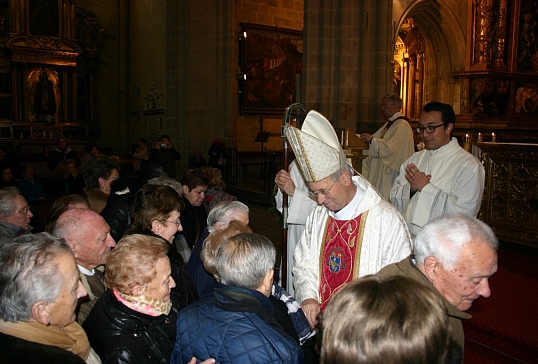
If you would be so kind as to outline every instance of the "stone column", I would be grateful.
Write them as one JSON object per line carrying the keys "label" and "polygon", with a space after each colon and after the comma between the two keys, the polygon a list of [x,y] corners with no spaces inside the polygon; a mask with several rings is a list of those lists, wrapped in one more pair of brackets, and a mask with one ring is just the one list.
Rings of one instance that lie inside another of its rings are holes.
{"label": "stone column", "polygon": [[392,80],[392,70],[391,61],[393,56],[392,1],[384,0],[305,0],[304,53],[304,86],[305,92],[303,101],[308,109],[316,109],[331,119],[336,118],[347,110],[352,109],[349,113],[335,120],[334,127],[346,128],[352,132],[367,131],[372,132],[383,120],[380,111],[380,99],[391,90]]}

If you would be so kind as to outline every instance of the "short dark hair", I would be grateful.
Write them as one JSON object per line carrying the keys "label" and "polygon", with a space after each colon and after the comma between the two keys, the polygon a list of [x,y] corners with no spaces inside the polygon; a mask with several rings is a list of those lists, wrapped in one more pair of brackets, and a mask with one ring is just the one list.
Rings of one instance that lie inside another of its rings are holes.
{"label": "short dark hair", "polygon": [[164,139],[165,138],[169,140],[170,140],[170,136],[168,134],[164,134],[162,135],[161,135],[160,139]]}
{"label": "short dark hair", "polygon": [[167,186],[152,185],[146,184],[136,193],[133,205],[133,222],[131,226],[132,230],[138,230],[151,231],[151,225],[153,220],[167,220],[173,211],[180,211],[183,207],[184,201],[177,192],[172,188]]}
{"label": "short dark hair", "polygon": [[106,156],[97,156],[90,159],[84,167],[83,170],[83,175],[85,183],[86,189],[99,188],[99,178],[108,179],[112,173],[113,169],[119,170],[119,164],[113,160]]}
{"label": "short dark hair", "polygon": [[208,187],[209,185],[209,179],[203,171],[199,169],[191,169],[186,172],[183,177],[181,183],[189,189],[189,191],[199,186],[203,186]]}
{"label": "short dark hair", "polygon": [[456,118],[454,110],[451,105],[439,102],[428,102],[423,108],[423,112],[430,112],[437,111],[441,113],[441,119],[446,128],[451,122],[455,127]]}
{"label": "short dark hair", "polygon": [[142,137],[142,138],[137,139],[140,141],[145,145],[147,145],[147,139]]}

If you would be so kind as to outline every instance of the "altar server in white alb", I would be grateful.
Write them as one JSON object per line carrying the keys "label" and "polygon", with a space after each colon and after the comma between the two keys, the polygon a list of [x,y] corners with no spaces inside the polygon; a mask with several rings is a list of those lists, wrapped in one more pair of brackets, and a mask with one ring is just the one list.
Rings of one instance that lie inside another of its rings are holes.
{"label": "altar server in white alb", "polygon": [[402,100],[397,94],[388,94],[383,97],[381,108],[384,115],[388,120],[375,134],[371,135],[367,133],[363,133],[358,136],[368,145],[368,149],[362,153],[369,156],[362,161],[362,175],[376,187],[378,191],[386,200],[390,200],[390,192],[394,181],[400,172],[400,168],[403,162],[414,153],[414,146],[413,133],[408,119],[400,112],[402,105]]}
{"label": "altar server in white alb", "polygon": [[360,175],[354,176],[352,167],[346,163],[345,155],[332,126],[324,116],[315,111],[310,111],[306,117],[301,130],[291,126],[285,126],[285,134],[293,150],[311,195],[318,205],[307,218],[305,230],[294,252],[293,281],[295,296],[300,303],[311,326],[314,327],[318,313],[323,310],[340,288],[352,280],[364,275],[373,274],[386,265],[401,260],[411,252],[410,236],[404,220],[392,205],[383,199],[367,180]]}
{"label": "altar server in white alb", "polygon": [[452,106],[438,102],[430,102],[424,106],[416,131],[420,136],[425,148],[409,157],[401,166],[400,173],[391,190],[390,201],[403,215],[407,223],[411,235],[415,236],[427,222],[441,216],[461,214],[476,217],[479,210],[483,195],[485,174],[483,166],[478,159],[459,146],[457,139],[450,136],[454,127],[456,119]]}

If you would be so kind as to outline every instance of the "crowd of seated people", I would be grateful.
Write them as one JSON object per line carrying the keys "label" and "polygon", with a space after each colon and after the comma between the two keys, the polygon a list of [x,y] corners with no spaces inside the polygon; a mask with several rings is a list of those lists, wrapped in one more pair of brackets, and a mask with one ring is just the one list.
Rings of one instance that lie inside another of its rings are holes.
{"label": "crowd of seated people", "polygon": [[[277,253],[275,243],[249,228],[249,207],[224,191],[226,187],[218,168],[205,167],[186,170],[180,182],[168,176],[162,169],[147,165],[132,174],[122,176],[118,160],[95,153],[87,155],[81,172],[63,139],[57,148],[58,170],[65,167],[72,183],[84,182],[82,190],[66,187],[66,192],[56,198],[46,216],[41,216],[45,232],[35,232],[31,227],[33,197],[40,197],[31,166],[21,169],[21,191],[7,183],[0,189],[0,347],[5,354],[0,362],[13,363],[240,363],[324,363],[345,362],[368,363],[445,363],[462,363],[461,320],[469,317],[452,299],[455,295],[429,279],[437,270],[429,265],[436,253],[421,254],[426,248],[418,247],[418,263],[413,256],[374,275],[357,279],[337,292],[312,328],[298,301],[274,280]],[[417,236],[416,244],[427,246],[427,241],[438,246],[444,243],[429,230],[448,232],[443,226],[470,226],[461,251],[477,246],[476,235],[488,250],[487,261],[491,266],[477,296],[488,296],[487,279],[496,269],[496,240],[489,229],[468,217],[458,221],[448,216],[445,223],[434,221]],[[424,281],[399,270],[407,260]],[[442,280],[458,279],[446,274]]]}

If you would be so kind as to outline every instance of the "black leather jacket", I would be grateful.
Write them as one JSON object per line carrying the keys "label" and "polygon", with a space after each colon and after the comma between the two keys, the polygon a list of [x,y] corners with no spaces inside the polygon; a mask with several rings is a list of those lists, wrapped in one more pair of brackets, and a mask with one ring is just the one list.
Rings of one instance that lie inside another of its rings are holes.
{"label": "black leather jacket", "polygon": [[176,315],[154,317],[134,311],[118,301],[111,290],[108,290],[98,301],[85,321],[83,326],[88,336],[91,346],[101,358],[103,364],[112,363],[157,363],[168,364],[175,339]]}

